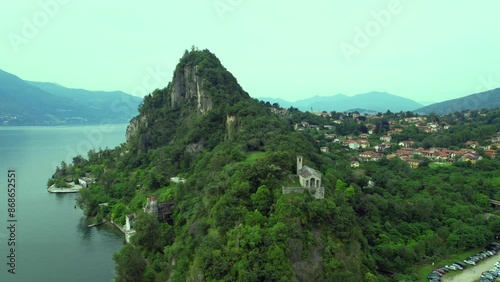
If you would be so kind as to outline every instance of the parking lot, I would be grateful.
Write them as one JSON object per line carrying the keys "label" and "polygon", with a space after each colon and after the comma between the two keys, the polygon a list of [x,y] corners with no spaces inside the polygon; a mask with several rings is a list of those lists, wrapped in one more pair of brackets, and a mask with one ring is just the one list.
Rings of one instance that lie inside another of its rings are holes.
{"label": "parking lot", "polygon": [[447,265],[438,267],[428,274],[427,278],[429,282],[438,282],[445,281],[449,282],[458,281],[465,282],[469,281],[492,282],[500,277],[500,243],[496,242],[492,242],[482,251],[476,254],[466,258],[462,261],[457,261]]}
{"label": "parking lot", "polygon": [[446,282],[471,282],[476,281],[480,279],[481,273],[487,271],[493,267],[494,267],[495,263],[500,260],[500,253],[499,253],[485,260],[474,266],[470,266],[462,271],[460,272],[456,272],[456,276],[450,273],[442,277],[441,281]]}

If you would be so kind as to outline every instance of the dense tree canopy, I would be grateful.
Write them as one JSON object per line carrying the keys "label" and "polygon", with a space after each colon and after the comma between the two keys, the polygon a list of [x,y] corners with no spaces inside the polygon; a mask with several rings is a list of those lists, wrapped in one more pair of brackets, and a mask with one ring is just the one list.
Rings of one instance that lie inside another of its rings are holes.
{"label": "dense tree canopy", "polygon": [[[377,271],[393,272],[399,280],[416,281],[415,268],[422,263],[441,258],[449,254],[487,244],[500,230],[500,224],[497,215],[486,219],[485,213],[495,214],[489,204],[489,198],[500,200],[500,193],[496,191],[500,184],[498,159],[485,158],[475,164],[460,162],[445,166],[424,166],[414,169],[398,158],[363,163],[359,168],[351,168],[351,155],[339,145],[332,145],[330,153],[322,153],[319,148],[322,141],[317,130],[300,132],[293,129],[294,124],[303,121],[323,125],[325,118],[292,110],[285,116],[273,114],[264,103],[248,98],[236,81],[207,50],[186,52],[176,72],[191,64],[196,65],[211,94],[218,102],[211,111],[202,114],[194,111],[189,101],[177,108],[170,105],[171,86],[154,92],[144,100],[139,118],[148,119],[148,126],[139,129],[139,134],[115,149],[89,152],[88,160],[78,156],[69,167],[97,177],[100,181],[81,191],[78,202],[87,215],[110,219],[123,224],[127,213],[137,212],[139,217],[134,224],[137,234],[114,258],[117,264],[117,281],[191,281],[203,279],[207,281],[387,281],[394,279]],[[392,138],[403,140],[411,139],[421,143],[462,146],[458,143],[472,138],[482,141],[498,131],[499,119],[489,112],[486,116],[478,115],[476,124],[456,124],[456,129],[430,136],[409,127]],[[315,199],[308,193],[282,195],[282,187],[294,180],[297,154],[303,156],[305,164],[322,171],[325,199]],[[393,113],[387,113],[377,124],[369,119],[349,119],[331,129],[335,134],[357,134],[366,131],[366,124],[373,123],[379,135],[387,134]],[[150,214],[142,212],[147,197],[155,195],[161,201],[176,202],[170,221],[160,221]],[[175,176],[186,178],[186,183],[170,181]],[[108,207],[98,206],[107,201]],[[147,145],[139,151],[140,144]]]}

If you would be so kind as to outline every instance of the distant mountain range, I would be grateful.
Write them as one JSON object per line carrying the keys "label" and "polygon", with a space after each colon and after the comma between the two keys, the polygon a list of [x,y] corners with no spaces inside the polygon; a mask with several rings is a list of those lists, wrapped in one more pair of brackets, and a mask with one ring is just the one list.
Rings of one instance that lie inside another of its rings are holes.
{"label": "distant mountain range", "polygon": [[460,111],[468,110],[489,109],[494,109],[500,107],[500,88],[474,94],[460,98],[433,104],[416,110],[415,112],[424,114],[428,114],[433,112],[437,114],[446,114],[455,112]]}
{"label": "distant mountain range", "polygon": [[270,102],[271,104],[278,103],[281,107],[288,108],[292,106],[302,111],[312,111],[316,112],[325,111],[329,112],[334,111],[340,112],[363,109],[366,112],[385,112],[389,110],[393,112],[408,111],[412,111],[422,107],[423,105],[412,100],[383,92],[372,92],[353,96],[347,96],[342,94],[338,94],[333,96],[328,96],[322,97],[318,96],[294,102],[290,102],[282,99],[266,98],[258,98],[261,100]]}
{"label": "distant mountain range", "polygon": [[137,108],[143,99],[118,91],[113,92],[91,91],[80,89],[71,89],[52,83],[25,81],[14,75],[0,70],[0,125],[57,125],[115,123],[128,123],[138,112]]}
{"label": "distant mountain range", "polygon": [[260,100],[272,103],[278,103],[281,107],[286,108],[295,107],[302,111],[311,111],[318,112],[325,111],[350,112],[357,111],[361,113],[367,113],[371,114],[379,112],[385,112],[389,110],[393,112],[408,111],[424,114],[434,113],[439,114],[444,114],[467,110],[494,109],[500,107],[500,88],[470,95],[460,98],[432,104],[425,106],[412,100],[391,94],[380,92],[373,92],[352,96],[348,96],[340,94],[332,96],[323,97],[317,96],[310,98],[292,102],[279,98],[257,98]]}
{"label": "distant mountain range", "polygon": [[[127,123],[138,114],[138,107],[143,99],[120,91],[109,92],[67,88],[54,83],[25,81],[14,75],[0,70],[0,125],[47,125],[117,123]],[[481,109],[485,108],[490,109],[500,107],[500,88],[426,106],[406,98],[382,92],[373,92],[351,96],[341,94],[323,97],[318,96],[293,102],[278,98],[258,98],[261,100],[276,103],[285,108],[295,107],[302,111],[327,112],[336,111],[340,112],[355,111],[366,113],[409,111],[425,114],[434,113],[445,114],[457,111]]]}

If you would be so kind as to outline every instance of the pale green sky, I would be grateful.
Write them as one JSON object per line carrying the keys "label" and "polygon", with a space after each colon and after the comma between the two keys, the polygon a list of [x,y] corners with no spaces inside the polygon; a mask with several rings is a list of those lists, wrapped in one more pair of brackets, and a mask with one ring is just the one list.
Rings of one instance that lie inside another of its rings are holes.
{"label": "pale green sky", "polygon": [[140,96],[151,92],[154,88],[166,86],[183,51],[194,45],[202,49],[208,49],[217,55],[227,69],[235,75],[244,89],[254,97],[280,97],[291,101],[316,95],[325,96],[340,93],[351,95],[373,91],[383,91],[420,101],[440,101],[459,97],[500,86],[500,38],[498,29],[500,25],[500,0],[470,1],[393,0],[349,1],[317,0],[309,1],[213,0],[164,1],[160,0],[129,1],[65,0],[22,0],[2,4],[0,15],[0,68],[28,80],[55,82],[65,86],[95,90],[120,90]]}

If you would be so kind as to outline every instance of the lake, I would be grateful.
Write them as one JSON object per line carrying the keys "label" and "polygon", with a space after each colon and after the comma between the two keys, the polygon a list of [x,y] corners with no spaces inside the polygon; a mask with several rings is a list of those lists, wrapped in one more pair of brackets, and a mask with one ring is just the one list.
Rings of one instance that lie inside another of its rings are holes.
{"label": "lake", "polygon": [[[74,208],[77,194],[48,194],[46,183],[62,160],[69,164],[74,156],[80,154],[86,158],[88,150],[108,147],[112,148],[125,142],[126,124],[120,125],[49,127],[0,127],[0,281],[28,281],[47,282],[70,281],[80,282],[95,281],[113,282],[114,274],[114,263],[111,256],[123,246],[125,236],[113,226],[103,225],[98,227],[88,228],[86,219],[79,208]],[[16,207],[15,218],[16,264],[15,275],[10,274],[8,263],[10,252],[8,241],[11,234],[8,228],[7,173],[9,169],[16,169]]]}

